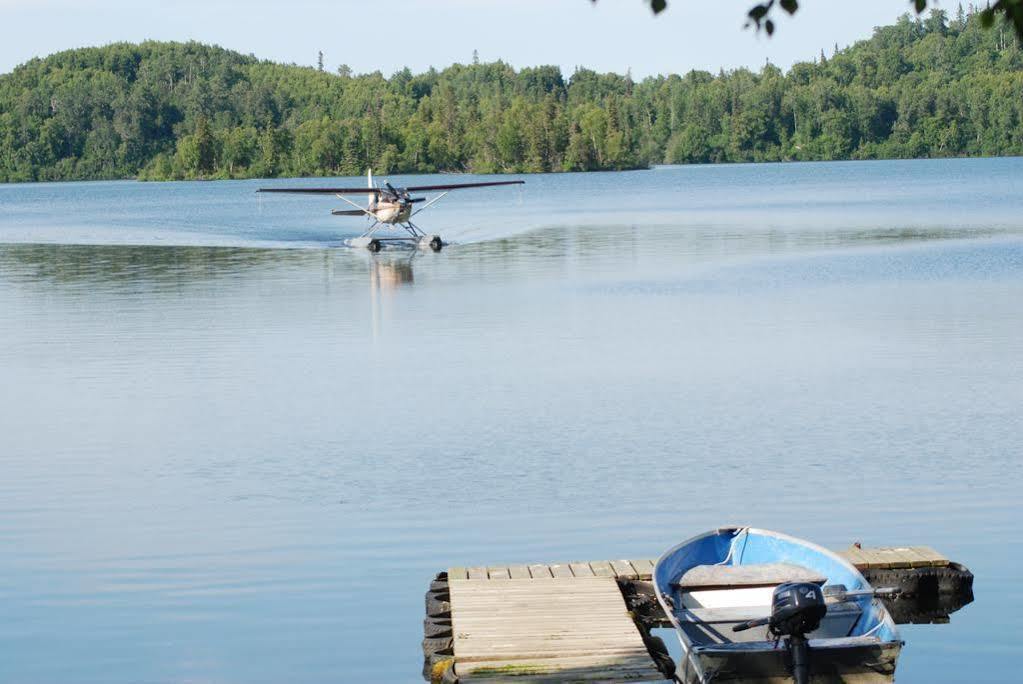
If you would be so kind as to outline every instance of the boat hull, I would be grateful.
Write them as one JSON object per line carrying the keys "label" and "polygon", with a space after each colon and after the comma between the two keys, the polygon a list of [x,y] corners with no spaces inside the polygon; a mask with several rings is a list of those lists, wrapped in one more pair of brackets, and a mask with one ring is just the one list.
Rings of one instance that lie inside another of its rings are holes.
{"label": "boat hull", "polygon": [[713,682],[793,682],[792,657],[786,638],[776,642],[767,631],[766,620],[750,628],[748,620],[761,620],[770,615],[774,589],[787,581],[820,584],[829,610],[808,634],[810,683],[819,684],[836,682],[875,683],[892,682],[902,642],[896,627],[881,600],[873,597],[869,583],[845,558],[810,542],[769,530],[727,527],[696,536],[667,551],[654,566],[653,577],[657,598],[677,634],[683,652],[676,673],[685,684],[703,684]]}
{"label": "boat hull", "polygon": [[[768,648],[759,648],[750,643],[750,649],[692,649],[678,675],[684,684],[699,684],[715,682],[770,684],[789,684],[793,681],[786,650],[773,648],[773,643],[767,643]],[[900,643],[877,643],[840,646],[815,643],[811,639],[810,658],[811,684],[881,684],[894,681],[895,666],[901,649]],[[697,660],[700,667],[693,667],[691,660]]]}

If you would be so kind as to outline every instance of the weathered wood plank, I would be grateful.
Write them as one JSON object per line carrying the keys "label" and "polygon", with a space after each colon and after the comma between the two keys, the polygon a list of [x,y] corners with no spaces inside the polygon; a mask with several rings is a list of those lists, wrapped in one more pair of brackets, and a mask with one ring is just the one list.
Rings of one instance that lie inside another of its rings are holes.
{"label": "weathered wood plank", "polygon": [[881,558],[884,558],[890,568],[912,568],[911,556],[908,549],[893,549],[877,549],[875,550]]}
{"label": "weathered wood plank", "polygon": [[891,564],[889,559],[877,549],[862,549],[870,568],[891,568]]}
{"label": "weathered wood plank", "polygon": [[488,579],[487,569],[483,567],[471,567],[467,569],[468,575],[468,579],[473,580]]}
{"label": "weathered wood plank", "polygon": [[665,679],[651,664],[645,664],[641,658],[600,657],[590,657],[553,658],[527,662],[520,660],[496,660],[456,663],[454,672],[458,675],[459,681],[484,681],[488,679],[505,679],[521,678],[530,682],[563,682],[566,674],[570,673],[572,681],[656,681]]}
{"label": "weathered wood plank", "polygon": [[[536,577],[531,581],[538,586],[532,588],[518,585],[507,587],[488,585],[477,589],[481,592],[519,592],[529,594],[546,591],[555,594],[567,592],[594,591],[600,591],[599,581],[609,579],[605,577],[582,577],[566,576],[578,580],[578,583],[573,583],[569,589],[557,580],[562,578],[554,578],[548,575],[544,577]],[[449,580],[449,584],[454,583],[474,582],[476,579]],[[570,572],[566,566],[558,572]]]}
{"label": "weathered wood plank", "polygon": [[493,619],[488,622],[483,619],[469,620],[461,619],[458,631],[459,637],[470,640],[485,637],[508,635],[512,637],[524,634],[532,636],[540,633],[570,639],[606,635],[631,635],[635,626],[623,623],[580,627],[570,627],[552,620],[532,620],[531,616],[522,615],[520,619]]}
{"label": "weathered wood plank", "polygon": [[528,566],[530,573],[533,578],[552,578],[549,567],[545,564],[532,564]]}
{"label": "weathered wood plank", "polygon": [[[516,591],[531,594],[545,591],[553,593],[558,593],[578,591],[599,591],[599,585],[594,584],[594,580],[608,580],[608,577],[569,577],[579,580],[579,584],[574,584],[569,588],[564,587],[562,583],[556,582],[558,578],[554,578],[549,575],[545,577],[532,578],[532,583],[538,585],[533,588],[514,586],[506,589],[506,591]],[[492,586],[478,588],[482,592],[500,592],[503,588]],[[478,581],[473,579],[466,580],[450,580],[448,584],[457,582],[461,583]]]}
{"label": "weathered wood plank", "polygon": [[947,558],[930,547],[924,546],[914,546],[912,547],[887,547],[865,548],[851,547],[838,553],[847,559],[860,570],[877,569],[900,569],[920,567],[947,566],[950,562]]}
{"label": "weathered wood plank", "polygon": [[628,560],[611,560],[610,562],[617,577],[621,579],[634,579],[638,578],[638,574],[631,564]]}
{"label": "weathered wood plank", "polygon": [[[461,645],[467,645],[493,642],[502,646],[519,641],[524,641],[539,647],[546,645],[556,646],[563,642],[587,643],[589,639],[596,643],[608,639],[614,639],[616,647],[639,648],[643,644],[638,640],[632,639],[636,632],[634,625],[621,622],[614,625],[605,625],[591,629],[587,626],[566,629],[564,624],[559,625],[552,622],[538,621],[534,623],[527,615],[520,615],[507,619],[493,619],[489,625],[483,621],[467,622],[463,621],[453,632]],[[500,626],[500,632],[493,629]],[[629,638],[619,639],[624,636]]]}
{"label": "weathered wood plank", "polygon": [[552,574],[555,578],[569,578],[573,577],[570,567],[566,564],[552,564],[549,566]]}
{"label": "weathered wood plank", "polygon": [[577,562],[568,564],[575,577],[593,577],[594,575],[593,571],[587,563]]}
{"label": "weathered wood plank", "polygon": [[[599,592],[598,588],[573,587],[559,590],[558,582],[554,581],[554,586],[550,586],[550,579],[558,580],[563,578],[541,578],[531,581],[539,585],[534,592],[524,591],[519,587],[512,589],[507,593],[501,593],[498,587],[489,587],[476,596],[483,596],[487,595],[512,597],[517,595],[530,596],[545,594],[555,597],[592,592]],[[581,577],[569,579],[587,580],[592,579],[615,579],[613,578],[588,578]],[[457,580],[449,584],[457,582],[476,581],[474,580]]]}
{"label": "weathered wood plank", "polygon": [[490,579],[492,580],[511,579],[507,567],[496,566],[488,568],[488,574]]}
{"label": "weathered wood plank", "polygon": [[528,579],[531,577],[528,566],[524,565],[512,565],[508,567],[510,579]]}
{"label": "weathered wood plank", "polygon": [[468,606],[478,605],[485,607],[499,600],[502,606],[511,606],[518,602],[534,603],[551,602],[561,602],[576,603],[580,600],[588,598],[602,603],[602,595],[594,592],[571,592],[560,594],[554,592],[544,591],[532,596],[518,592],[513,592],[506,596],[496,593],[479,594],[472,597],[465,598],[463,605]]}
{"label": "weathered wood plank", "polygon": [[[504,566],[508,571],[507,577],[517,578],[511,568],[520,571],[526,567],[530,576],[543,578],[577,576],[590,576],[583,565],[587,565],[594,576],[614,576],[624,579],[650,580],[655,563],[653,559],[618,560],[563,563]],[[949,565],[949,559],[928,546],[902,547],[850,548],[837,552],[860,569],[924,567],[943,567]],[[494,579],[494,577],[483,577],[477,573],[470,577],[467,570],[479,570],[475,568],[454,567],[448,570],[450,579]],[[496,578],[505,578],[504,571],[499,571]]]}
{"label": "weathered wood plank", "polygon": [[475,627],[484,626],[496,621],[509,626],[517,621],[528,620],[530,624],[536,624],[543,623],[553,628],[563,626],[567,620],[577,620],[589,617],[595,622],[599,619],[615,619],[618,614],[613,612],[601,611],[587,611],[583,609],[572,611],[560,611],[556,609],[542,609],[535,607],[523,607],[519,610],[497,611],[487,614],[483,611],[472,614],[466,612],[464,608],[459,608],[460,614],[460,624]]}
{"label": "weathered wood plank", "polygon": [[658,672],[625,661],[619,664],[585,670],[579,667],[573,659],[556,658],[537,666],[527,666],[506,660],[495,660],[483,663],[465,663],[460,666],[456,665],[454,671],[459,682],[504,682],[511,678],[532,684],[560,684],[565,682],[567,677],[574,682],[651,682],[665,679]]}
{"label": "weathered wood plank", "polygon": [[[588,611],[579,605],[588,602],[599,603],[600,598],[579,596],[576,601],[561,601],[555,604],[549,601],[533,602],[519,602],[512,604],[503,604],[498,600],[492,601],[493,606],[488,613],[493,615],[523,613],[535,614],[539,616],[547,614],[565,615],[570,612],[569,608],[574,607],[579,615],[593,615],[614,614],[614,611],[602,609],[600,605],[595,605]],[[469,604],[463,601],[459,607],[465,617],[476,612],[485,617],[490,607],[487,603]]]}
{"label": "weathered wood plank", "polygon": [[502,581],[483,582],[466,579],[449,582],[452,611],[452,627],[455,670],[460,680],[513,679],[534,682],[547,675],[555,682],[558,673],[571,673],[572,680],[591,681],[662,680],[628,611],[615,577],[597,577],[589,564],[555,564],[547,569],[547,576],[531,571],[529,579],[508,578]]}
{"label": "weathered wood plank", "polygon": [[915,547],[907,547],[903,549],[900,549],[900,556],[908,563],[908,567],[915,568],[926,567],[930,565],[930,561],[917,551]]}
{"label": "weathered wood plank", "polygon": [[649,657],[644,649],[614,649],[606,645],[595,644],[593,648],[583,647],[579,649],[574,649],[553,644],[548,649],[541,649],[534,646],[520,645],[506,649],[484,647],[475,652],[468,651],[459,653],[456,657],[456,662],[484,661],[498,659],[505,659],[523,661],[534,661],[542,659],[582,658],[591,658],[598,654],[605,657],[616,657],[622,659],[640,658]]}
{"label": "weathered wood plank", "polygon": [[875,549],[853,547],[839,553],[844,556],[859,569],[868,569],[885,568],[890,567],[887,560]]}
{"label": "weathered wood plank", "polygon": [[566,639],[564,635],[555,634],[547,641],[537,640],[530,635],[521,633],[506,640],[503,636],[483,635],[475,639],[464,639],[457,642],[457,657],[459,661],[478,659],[505,658],[532,658],[537,656],[552,657],[569,657],[597,653],[608,655],[648,655],[644,646],[622,646],[630,641],[629,635],[623,634],[594,635],[588,639],[578,638]]}
{"label": "weathered wood plank", "polygon": [[928,546],[915,546],[910,548],[916,556],[925,564],[919,567],[947,567],[951,562],[947,557]]}
{"label": "weathered wood plank", "polygon": [[649,559],[643,559],[635,560],[630,560],[639,575],[639,579],[646,580],[651,579],[655,562]]}
{"label": "weathered wood plank", "polygon": [[847,549],[838,552],[841,556],[845,557],[848,561],[859,569],[867,569],[867,560],[861,549],[855,546],[852,546]]}
{"label": "weathered wood plank", "polygon": [[556,616],[581,616],[590,615],[594,616],[615,615],[616,612],[599,605],[594,605],[591,610],[587,610],[579,604],[590,603],[599,604],[599,600],[591,597],[580,597],[576,602],[563,602],[553,605],[547,605],[545,601],[533,603],[522,602],[514,605],[495,607],[489,613],[485,604],[468,605],[464,602],[459,604],[460,613],[464,619],[486,618],[490,615],[495,617],[516,615],[520,614],[534,616],[539,620],[547,615]]}

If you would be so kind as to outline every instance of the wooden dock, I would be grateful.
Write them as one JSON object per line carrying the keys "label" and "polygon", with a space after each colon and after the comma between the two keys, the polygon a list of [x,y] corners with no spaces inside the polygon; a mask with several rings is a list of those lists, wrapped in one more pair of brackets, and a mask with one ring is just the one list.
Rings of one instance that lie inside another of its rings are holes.
{"label": "wooden dock", "polygon": [[[651,583],[654,559],[625,559],[544,564],[454,567],[438,575],[427,594],[427,618],[424,624],[424,676],[431,681],[452,684],[459,682],[652,682],[670,679],[674,665],[661,640],[650,636],[649,629],[668,624],[654,597]],[[854,546],[840,552],[876,586],[900,585],[910,592],[923,586],[934,595],[972,588],[972,573],[927,546],[864,548]]]}
{"label": "wooden dock", "polygon": [[647,559],[641,560],[610,560],[564,563],[461,568],[457,567],[448,570],[448,580],[455,579],[478,580],[571,578],[576,577],[604,577],[626,579],[651,579],[655,560]]}
{"label": "wooden dock", "polygon": [[854,545],[848,549],[838,552],[862,572],[866,570],[932,567],[946,567],[950,565],[951,561],[930,547],[926,546],[869,548],[864,548]]}
{"label": "wooden dock", "polygon": [[[448,570],[449,579],[482,580],[545,578],[590,577],[594,576],[633,580],[650,580],[656,559],[614,560],[544,564],[479,567],[455,567]],[[853,546],[837,553],[848,560],[861,571],[879,569],[897,569],[927,567],[948,567],[952,561],[928,546],[866,548]]]}
{"label": "wooden dock", "polygon": [[629,613],[616,579],[610,576],[574,575],[563,577],[543,576],[514,579],[500,575],[489,581],[449,578],[454,665],[454,673],[458,681],[498,681],[513,676],[519,681],[526,677],[531,681],[656,681],[665,679],[645,646],[643,637]]}

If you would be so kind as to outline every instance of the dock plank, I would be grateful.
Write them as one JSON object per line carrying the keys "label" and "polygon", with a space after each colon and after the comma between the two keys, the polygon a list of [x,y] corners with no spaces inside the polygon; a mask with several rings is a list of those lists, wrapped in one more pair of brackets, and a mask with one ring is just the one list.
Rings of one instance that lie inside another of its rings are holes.
{"label": "dock plank", "polygon": [[[615,577],[597,575],[590,563],[544,565],[547,575],[530,566],[530,579],[509,578],[501,581],[482,582],[471,579],[456,579],[448,582],[451,596],[454,669],[458,681],[517,680],[533,682],[556,681],[569,675],[573,681],[616,682],[665,680],[647,651],[639,632],[628,611]],[[630,563],[629,572],[636,572]]]}
{"label": "dock plank", "polygon": [[586,682],[633,682],[660,681],[664,679],[659,673],[652,672],[641,658],[616,657],[604,659],[602,665],[598,667],[594,658],[568,658],[546,659],[528,663],[512,660],[498,660],[456,663],[454,671],[460,681],[506,681],[515,677],[535,684],[564,683],[569,676],[571,681]]}
{"label": "dock plank", "polygon": [[569,564],[570,569],[575,577],[590,577],[594,576],[593,570],[591,568],[588,563],[575,562]]}
{"label": "dock plank", "polygon": [[508,567],[510,579],[529,579],[531,576],[528,566],[524,565],[512,565]]}
{"label": "dock plank", "polygon": [[938,552],[934,549],[928,546],[915,546],[910,547],[912,551],[920,560],[924,564],[919,567],[947,567],[952,562],[948,558]]}
{"label": "dock plank", "polygon": [[638,560],[632,560],[631,563],[635,569],[638,575],[638,579],[643,580],[651,580],[655,561],[648,559],[640,559]]}
{"label": "dock plank", "polygon": [[627,560],[611,560],[610,563],[617,577],[621,579],[638,579],[638,574],[632,564]]}
{"label": "dock plank", "polygon": [[[650,580],[656,560],[650,559],[622,559],[581,562],[503,566],[496,568],[476,568],[454,567],[449,569],[449,576],[454,579],[516,579],[528,577],[545,579],[553,577],[564,578],[580,576],[616,577],[620,579]],[[838,552],[860,570],[886,568],[943,567],[950,565],[950,560],[929,546],[858,548],[854,546]]]}
{"label": "dock plank", "polygon": [[549,566],[551,574],[556,578],[570,578],[574,576],[570,568],[567,564],[562,564],[552,564]]}
{"label": "dock plank", "polygon": [[867,560],[861,549],[855,546],[850,546],[849,548],[839,552],[839,554],[859,569],[867,569],[866,564]]}
{"label": "dock plank", "polygon": [[528,566],[532,578],[537,579],[544,579],[552,577],[549,567],[545,564],[532,564]]}

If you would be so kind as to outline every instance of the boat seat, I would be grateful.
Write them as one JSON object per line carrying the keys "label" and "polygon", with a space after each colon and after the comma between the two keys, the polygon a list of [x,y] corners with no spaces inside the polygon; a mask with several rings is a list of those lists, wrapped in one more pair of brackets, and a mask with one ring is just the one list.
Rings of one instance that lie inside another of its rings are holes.
{"label": "boat seat", "polygon": [[[681,629],[693,643],[702,645],[757,642],[772,638],[766,626],[759,626],[746,631],[734,632],[731,627],[742,622],[768,617],[772,611],[770,605],[754,606],[733,606],[710,608],[690,607],[677,611],[676,616]],[[848,636],[862,615],[861,607],[853,601],[830,603],[818,629],[811,633],[810,638],[840,638]]]}
{"label": "boat seat", "polygon": [[776,586],[785,582],[811,582],[822,586],[828,579],[815,571],[802,566],[788,563],[766,563],[764,564],[734,565],[701,565],[695,566],[682,575],[674,585],[679,591],[686,592],[755,587]]}
{"label": "boat seat", "polygon": [[[679,612],[678,617],[680,622],[715,624],[737,623],[766,617],[770,614],[771,606],[734,606],[717,608],[684,608]],[[847,602],[828,603],[826,618],[830,620],[839,619],[851,625],[861,613],[861,608],[856,602]]]}

